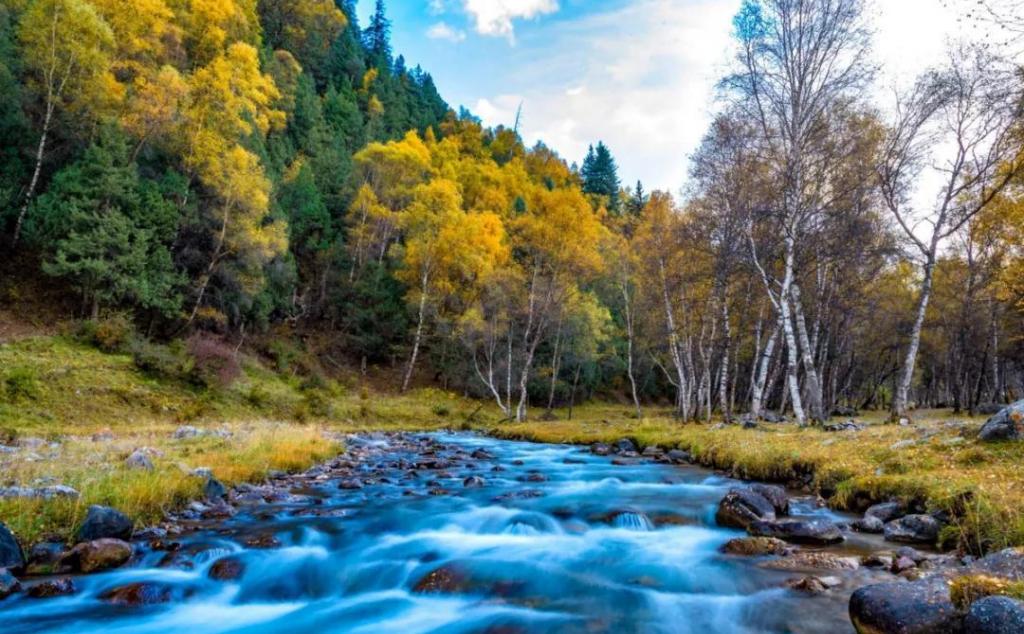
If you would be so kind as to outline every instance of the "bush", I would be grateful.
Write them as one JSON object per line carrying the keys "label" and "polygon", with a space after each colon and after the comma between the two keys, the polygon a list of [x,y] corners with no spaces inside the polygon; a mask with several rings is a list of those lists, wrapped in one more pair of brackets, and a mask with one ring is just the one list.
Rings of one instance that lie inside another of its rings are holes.
{"label": "bush", "polygon": [[179,351],[167,346],[158,345],[144,339],[135,339],[130,346],[134,364],[137,368],[147,374],[157,378],[182,379],[187,373],[188,362]]}
{"label": "bush", "polygon": [[301,355],[301,351],[294,345],[286,340],[280,339],[276,339],[268,345],[267,352],[269,356],[273,359],[276,369],[280,372],[287,372],[291,370],[292,366]]}
{"label": "bush", "polygon": [[950,592],[951,600],[958,609],[966,611],[976,600],[990,596],[1005,596],[1015,599],[1024,599],[1024,582],[1015,582],[1008,579],[984,575],[965,575],[950,581]]}
{"label": "bush", "polygon": [[248,393],[247,399],[250,405],[260,410],[264,410],[270,405],[271,399],[271,395],[267,389],[261,385],[257,384],[251,387]]}
{"label": "bush", "polygon": [[451,412],[447,406],[442,404],[437,405],[433,406],[432,411],[434,415],[444,418],[449,416]]}
{"label": "bush", "polygon": [[207,335],[197,333],[188,339],[186,348],[192,361],[190,376],[195,384],[208,388],[228,388],[243,374],[234,349],[221,340]]}
{"label": "bush", "polygon": [[16,402],[22,400],[34,400],[40,396],[38,378],[35,371],[30,368],[25,367],[23,368],[15,368],[9,371],[4,379],[4,390],[6,398],[9,402]]}
{"label": "bush", "polygon": [[134,324],[126,315],[118,313],[97,321],[88,320],[81,323],[78,330],[79,339],[104,351],[110,353],[125,350],[135,338],[135,331]]}

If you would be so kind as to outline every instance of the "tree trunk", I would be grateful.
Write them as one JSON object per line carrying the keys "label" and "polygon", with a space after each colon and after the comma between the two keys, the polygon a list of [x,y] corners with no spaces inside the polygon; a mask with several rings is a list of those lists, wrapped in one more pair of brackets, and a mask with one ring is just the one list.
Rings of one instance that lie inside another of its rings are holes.
{"label": "tree trunk", "polygon": [[763,410],[763,403],[766,385],[771,386],[767,382],[771,362],[774,355],[774,351],[781,328],[781,324],[777,323],[762,353],[760,358],[755,364],[757,367],[756,379],[753,383],[751,405],[751,414],[756,421],[760,416]]}
{"label": "tree trunk", "polygon": [[17,218],[12,239],[12,247],[17,246],[26,216],[35,194],[40,179],[42,166],[54,109],[53,97],[48,97],[42,132],[40,138],[35,157],[35,165],[32,176]]}
{"label": "tree trunk", "polygon": [[790,297],[794,311],[794,319],[796,323],[805,375],[805,384],[807,396],[807,406],[809,417],[814,423],[820,423],[824,421],[823,400],[821,381],[813,356],[812,346],[808,333],[802,306],[802,299],[799,285],[794,283],[790,289]]}
{"label": "tree trunk", "polygon": [[915,371],[917,355],[920,347],[921,336],[932,291],[935,263],[934,246],[924,268],[924,276],[918,301],[917,312],[903,366],[895,391],[892,410],[893,418],[905,417],[909,407],[909,394]]}
{"label": "tree trunk", "polygon": [[688,400],[687,384],[683,362],[679,348],[679,343],[674,314],[668,290],[667,279],[664,260],[660,258],[659,263],[663,299],[669,340],[670,353],[677,376],[677,415],[685,419],[688,412],[688,407],[684,400]]}
{"label": "tree trunk", "polygon": [[407,370],[404,379],[401,392],[408,391],[414,371],[421,343],[423,328],[425,317],[425,310],[427,299],[428,276],[425,273],[422,278],[421,296],[418,309],[418,318],[413,347]]}
{"label": "tree trunk", "polygon": [[793,283],[795,255],[795,245],[792,237],[787,236],[786,241],[785,274],[779,298],[779,303],[784,334],[787,347],[787,377],[794,415],[798,424],[803,427],[806,423],[806,417],[803,409],[797,372],[798,368],[798,350],[791,312],[790,301],[790,294]]}
{"label": "tree trunk", "polygon": [[631,394],[635,408],[636,414],[638,420],[642,419],[642,412],[638,394],[637,384],[635,376],[634,365],[634,323],[630,292],[629,293],[628,282],[623,281],[622,284],[622,291],[624,303],[624,314],[626,322],[627,346],[627,373],[631,388]]}
{"label": "tree trunk", "polygon": [[729,311],[727,294],[723,289],[722,306],[722,315],[724,334],[724,348],[722,358],[722,365],[719,384],[719,394],[720,408],[725,422],[732,423],[732,416],[731,405],[729,395],[729,365],[732,345],[731,336],[730,312]]}

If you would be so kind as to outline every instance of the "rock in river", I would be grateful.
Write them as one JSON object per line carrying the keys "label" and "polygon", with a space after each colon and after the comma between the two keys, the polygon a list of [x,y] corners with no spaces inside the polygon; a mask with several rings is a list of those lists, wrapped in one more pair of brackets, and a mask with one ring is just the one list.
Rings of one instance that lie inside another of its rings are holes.
{"label": "rock in river", "polygon": [[2,523],[0,523],[0,568],[5,568],[17,573],[25,566],[25,561],[24,554],[17,540],[11,531]]}
{"label": "rock in river", "polygon": [[90,541],[107,538],[126,540],[132,539],[133,525],[129,518],[115,509],[108,507],[93,505],[88,509],[87,516],[78,534],[78,541]]}
{"label": "rock in river", "polygon": [[722,551],[726,554],[745,556],[782,555],[786,554],[794,548],[781,540],[769,537],[746,537],[732,539],[722,547]]}
{"label": "rock in river", "polygon": [[755,536],[774,537],[793,543],[815,545],[827,545],[841,542],[845,539],[839,527],[833,522],[823,519],[791,519],[779,521],[757,521],[750,524],[747,529],[750,534]]}
{"label": "rock in river", "polygon": [[28,588],[26,593],[28,597],[35,598],[49,598],[73,594],[77,590],[71,578],[61,578],[44,581]]}
{"label": "rock in river", "polygon": [[856,590],[852,595],[849,606],[850,618],[859,634],[951,634],[961,632],[962,618],[951,601],[947,584],[941,578],[910,583],[887,583],[868,586]]}
{"label": "rock in river", "polygon": [[172,599],[172,592],[170,587],[161,584],[140,582],[122,586],[106,591],[99,596],[101,600],[112,604],[133,607],[166,603]]}
{"label": "rock in river", "polygon": [[910,543],[933,543],[937,541],[941,526],[937,520],[929,515],[908,515],[885,524],[884,535],[887,541]]}
{"label": "rock in river", "polygon": [[991,596],[980,599],[972,604],[964,621],[964,631],[973,634],[1018,634],[1024,631],[1024,605],[1019,601],[1000,596]]}
{"label": "rock in river", "polygon": [[4,599],[11,595],[20,591],[21,589],[21,585],[17,579],[7,570],[3,568],[0,568],[0,600]]}
{"label": "rock in river", "polygon": [[750,489],[733,488],[729,491],[719,504],[715,518],[718,526],[737,528],[746,528],[753,522],[765,520],[770,521],[775,520],[775,509],[771,502],[761,495]]}
{"label": "rock in river", "polygon": [[105,538],[78,544],[61,559],[61,566],[67,566],[72,570],[84,573],[98,572],[117,568],[125,564],[132,556],[132,546],[123,540]]}
{"label": "rock in river", "polygon": [[785,489],[781,486],[757,483],[750,485],[751,490],[768,500],[772,505],[777,515],[785,516],[789,514],[789,499]]}
{"label": "rock in river", "polygon": [[1024,400],[1015,403],[1004,409],[987,421],[982,428],[978,438],[983,441],[1018,440],[1024,437]]}

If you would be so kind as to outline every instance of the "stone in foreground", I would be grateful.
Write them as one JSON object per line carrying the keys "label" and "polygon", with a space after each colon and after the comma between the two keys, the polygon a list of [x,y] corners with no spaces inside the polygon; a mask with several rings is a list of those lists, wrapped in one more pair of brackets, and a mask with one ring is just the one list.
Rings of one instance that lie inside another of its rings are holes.
{"label": "stone in foreground", "polygon": [[961,632],[962,618],[951,601],[948,588],[943,579],[909,583],[887,583],[868,586],[856,590],[851,597],[849,608],[851,620],[858,634],[951,634]]}
{"label": "stone in foreground", "polygon": [[990,418],[984,425],[979,434],[979,439],[983,441],[1018,440],[1024,437],[1024,399],[1011,405]]}
{"label": "stone in foreground", "polygon": [[887,541],[909,543],[933,544],[937,541],[941,526],[936,519],[928,515],[908,515],[885,524],[884,529],[884,536]]}
{"label": "stone in foreground", "polygon": [[752,522],[761,521],[771,521],[775,519],[775,509],[771,502],[761,495],[750,489],[735,488],[730,490],[719,504],[715,518],[718,526],[746,529]]}
{"label": "stone in foreground", "polygon": [[131,520],[121,512],[109,507],[94,505],[89,508],[86,519],[79,531],[77,539],[81,542],[92,541],[105,538],[118,539],[126,541],[131,539],[133,528]]}
{"label": "stone in foreground", "polygon": [[4,568],[14,572],[18,572],[23,569],[25,562],[24,554],[17,540],[12,532],[2,523],[0,523],[0,568]]}
{"label": "stone in foreground", "polygon": [[964,631],[973,634],[1018,634],[1024,631],[1024,604],[1007,597],[997,596],[991,596],[980,599],[972,604],[964,621]]}

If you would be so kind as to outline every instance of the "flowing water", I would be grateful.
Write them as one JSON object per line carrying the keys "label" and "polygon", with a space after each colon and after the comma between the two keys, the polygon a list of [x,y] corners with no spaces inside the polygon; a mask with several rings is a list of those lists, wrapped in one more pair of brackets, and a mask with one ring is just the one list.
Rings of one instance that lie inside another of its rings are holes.
{"label": "flowing water", "polygon": [[[141,546],[142,554],[128,567],[111,572],[75,578],[76,595],[46,600],[17,597],[0,602],[0,631],[10,634],[35,632],[110,633],[185,632],[189,634],[259,632],[293,634],[304,632],[402,633],[539,633],[648,632],[699,633],[852,632],[846,608],[850,591],[876,574],[865,570],[842,573],[845,585],[822,596],[808,597],[783,588],[785,581],[801,574],[763,569],[757,559],[722,555],[718,548],[741,532],[715,527],[715,505],[736,482],[700,469],[636,461],[622,466],[580,448],[499,441],[470,434],[355,438],[349,444],[358,459],[340,471],[317,470],[291,483],[293,495],[283,502],[243,504],[234,518],[196,524],[196,530],[174,539],[182,545],[174,554]],[[143,607],[114,606],[99,597],[113,588],[143,582],[162,589],[171,601]],[[210,567],[226,557],[244,565],[242,576],[228,582],[211,579]],[[806,502],[796,502],[794,515],[833,515]],[[272,536],[280,546],[271,549],[242,546]],[[840,551],[857,552],[873,548],[873,543],[847,543]],[[470,475],[486,479],[481,487],[463,485]]]}

